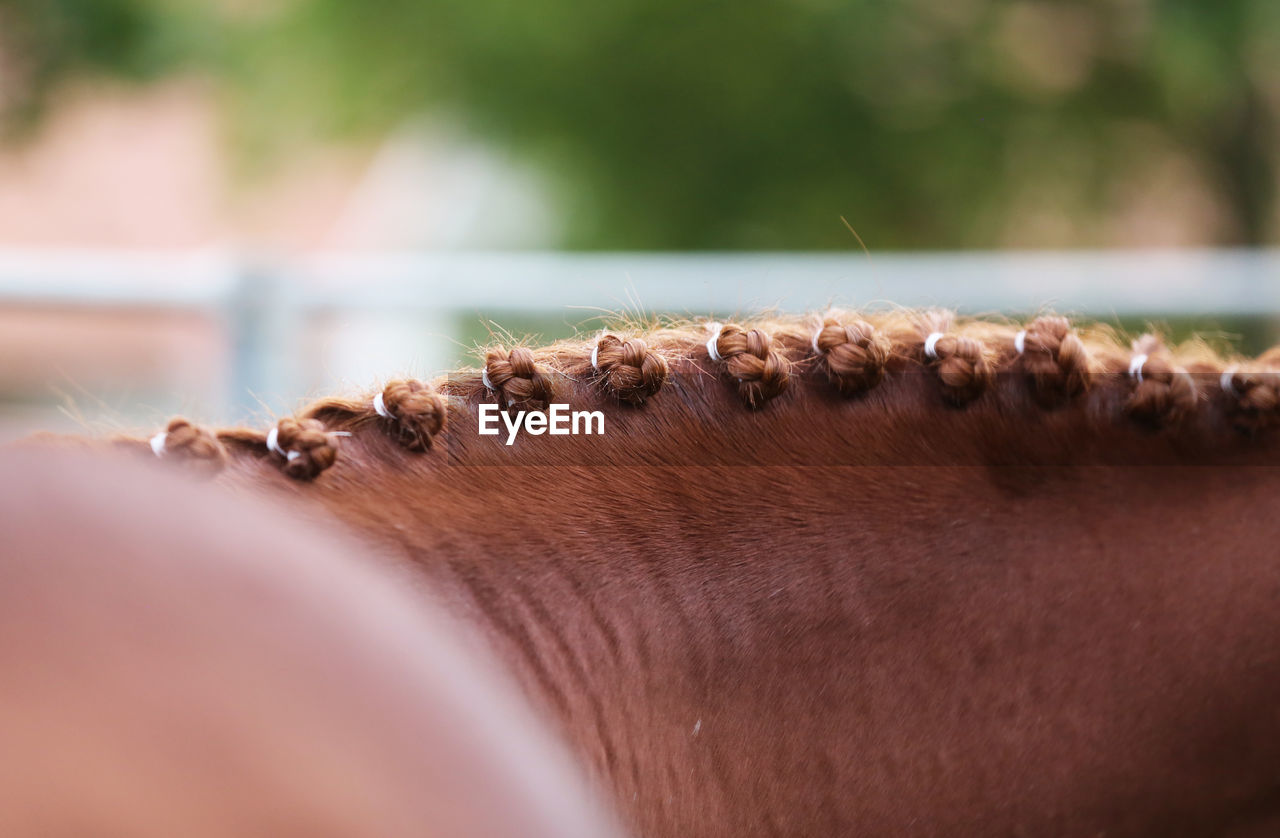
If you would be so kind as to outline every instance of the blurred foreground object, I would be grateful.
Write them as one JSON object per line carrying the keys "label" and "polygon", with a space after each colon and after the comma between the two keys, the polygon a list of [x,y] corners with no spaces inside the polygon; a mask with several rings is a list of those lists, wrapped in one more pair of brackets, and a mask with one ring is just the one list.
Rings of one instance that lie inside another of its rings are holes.
{"label": "blurred foreground object", "polygon": [[0,544],[0,667],[6,682],[0,701],[0,831],[7,835],[74,834],[225,836],[258,835],[606,836],[614,834],[567,759],[482,657],[480,647],[388,579],[394,572],[368,560],[369,550],[282,508],[239,500],[110,458],[43,451],[0,451]]}

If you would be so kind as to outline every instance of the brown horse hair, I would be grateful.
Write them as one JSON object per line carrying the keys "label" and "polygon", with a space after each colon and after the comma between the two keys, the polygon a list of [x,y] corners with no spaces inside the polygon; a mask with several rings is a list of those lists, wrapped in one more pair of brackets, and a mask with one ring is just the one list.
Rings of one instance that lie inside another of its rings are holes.
{"label": "brown horse hair", "polygon": [[515,347],[509,351],[501,347],[487,351],[482,377],[486,388],[492,391],[503,409],[544,407],[554,399],[554,392],[550,370],[536,361],[533,351],[526,347]]}
{"label": "brown horse hair", "polygon": [[734,324],[724,325],[715,323],[707,325],[712,334],[706,345],[709,359],[714,363],[722,364],[724,371],[736,381],[739,395],[749,408],[759,408],[785,391],[789,387],[792,365],[789,359],[775,347],[773,339],[768,332],[760,328],[747,328]]}
{"label": "brown horse hair", "polygon": [[430,449],[434,438],[444,429],[447,409],[446,400],[432,386],[415,379],[397,379],[389,382],[371,399],[351,399],[331,397],[316,402],[303,415],[319,420],[329,426],[341,423],[347,430],[367,424],[376,424],[401,445],[411,451],[422,452]]}
{"label": "brown horse hair", "polygon": [[1145,335],[1134,341],[1129,373],[1135,386],[1124,407],[1125,412],[1135,420],[1154,428],[1181,423],[1193,413],[1198,405],[1199,395],[1190,374],[1175,363],[1161,340],[1153,335]]}
{"label": "brown horse hair", "polygon": [[920,345],[919,356],[923,362],[934,368],[943,387],[944,398],[954,406],[961,407],[975,400],[985,393],[994,380],[994,367],[991,361],[992,350],[979,339],[951,332],[954,317],[946,312],[929,312],[920,319]]}
{"label": "brown horse hair", "polygon": [[207,477],[213,477],[225,467],[228,457],[226,448],[213,431],[195,424],[182,417],[173,417],[162,432],[152,439],[152,450],[157,456],[178,461],[190,467],[192,473]]}
{"label": "brown horse hair", "polygon": [[607,332],[600,335],[595,342],[590,359],[591,369],[604,389],[621,402],[637,406],[641,405],[659,391],[669,376],[669,363],[661,353],[651,350],[641,337],[623,338]]}
{"label": "brown horse hair", "polygon": [[[627,407],[647,406],[668,382],[673,370],[722,376],[749,409],[763,409],[788,390],[794,378],[848,397],[871,392],[888,376],[922,369],[934,373],[943,405],[956,410],[987,398],[999,373],[1023,379],[1033,406],[1052,411],[1083,404],[1094,390],[1120,388],[1119,411],[1127,420],[1154,431],[1175,432],[1200,411],[1216,405],[1236,431],[1252,436],[1280,425],[1280,346],[1253,360],[1225,359],[1200,343],[1171,348],[1155,335],[1143,334],[1127,348],[1104,326],[1080,331],[1065,318],[1045,315],[1020,328],[997,320],[959,319],[947,311],[896,311],[860,315],[833,309],[819,316],[770,318],[731,324],[685,322],[604,332],[594,340],[565,340],[548,347],[495,347],[485,351],[483,370],[454,373],[429,383],[411,379],[395,379],[369,397],[321,399],[275,425],[275,449],[267,447],[272,433],[242,427],[213,431],[181,418],[173,419],[150,448],[166,459],[187,463],[206,475],[220,471],[232,450],[273,461],[288,477],[311,481],[337,461],[342,437],[372,425],[411,452],[426,452],[445,430],[449,402],[494,399],[505,409],[541,408],[557,398],[557,388],[596,387]],[[1218,380],[1222,386],[1197,387],[1193,375]],[[146,441],[129,438],[117,441],[145,451]]]}
{"label": "brown horse hair", "polygon": [[1239,430],[1251,435],[1274,427],[1280,419],[1280,380],[1274,372],[1267,372],[1268,360],[1280,361],[1280,354],[1272,350],[1252,364],[1233,366],[1224,371],[1221,378],[1222,391],[1228,396],[1228,408],[1232,423]]}
{"label": "brown horse hair", "polygon": [[882,381],[893,350],[893,344],[889,337],[861,318],[843,319],[833,312],[818,318],[812,342],[814,351],[831,384],[843,395],[854,395],[872,389]]}
{"label": "brown horse hair", "polygon": [[1064,405],[1088,390],[1092,370],[1090,354],[1084,343],[1065,317],[1045,316],[1036,319],[1015,337],[1015,350],[1018,354],[1020,371],[1025,374],[1033,396],[1042,407],[1050,409]]}

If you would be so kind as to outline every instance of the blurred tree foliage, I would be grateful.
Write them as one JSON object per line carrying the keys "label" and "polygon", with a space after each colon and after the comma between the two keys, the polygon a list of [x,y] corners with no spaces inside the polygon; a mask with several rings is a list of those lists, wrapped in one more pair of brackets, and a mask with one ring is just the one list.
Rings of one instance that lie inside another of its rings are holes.
{"label": "blurred tree foliage", "polygon": [[58,82],[69,76],[104,73],[142,80],[174,65],[171,20],[157,14],[146,0],[0,0],[0,106],[5,132],[13,132],[29,126]]}
{"label": "blurred tree foliage", "polygon": [[87,69],[143,75],[186,64],[220,76],[249,135],[289,145],[307,136],[377,135],[422,112],[443,113],[553,175],[572,246],[654,248],[849,248],[854,244],[838,218],[846,216],[873,248],[991,246],[1008,243],[1010,226],[1037,217],[1074,244],[1108,244],[1091,220],[1122,215],[1133,194],[1200,209],[1203,243],[1262,243],[1276,240],[1280,102],[1280,3],[1275,0],[705,0],[385,0],[374,5],[342,0],[205,0],[0,0],[0,43],[13,50],[15,27],[24,87],[18,102],[38,102],[56,78]]}

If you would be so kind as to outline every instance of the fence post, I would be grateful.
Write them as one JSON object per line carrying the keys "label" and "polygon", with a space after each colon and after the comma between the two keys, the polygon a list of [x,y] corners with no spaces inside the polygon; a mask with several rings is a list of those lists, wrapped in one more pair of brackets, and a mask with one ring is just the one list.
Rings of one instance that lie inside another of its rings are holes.
{"label": "fence post", "polygon": [[246,421],[253,417],[289,411],[297,395],[297,355],[293,350],[297,341],[301,315],[294,291],[280,269],[262,262],[239,260],[234,268],[236,276],[227,305],[226,318],[230,348],[230,375],[228,401],[232,421]]}

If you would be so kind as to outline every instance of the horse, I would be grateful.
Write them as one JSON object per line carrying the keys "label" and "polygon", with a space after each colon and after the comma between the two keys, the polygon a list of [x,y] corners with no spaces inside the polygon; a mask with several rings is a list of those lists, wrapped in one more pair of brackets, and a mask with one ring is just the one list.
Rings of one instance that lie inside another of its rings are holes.
{"label": "horse", "polygon": [[566,752],[542,728],[515,689],[460,627],[405,592],[392,562],[336,530],[301,518],[271,498],[242,499],[138,463],[84,451],[54,453],[0,451],[0,670],[5,674],[0,706],[0,833],[10,835],[245,836],[249,835],[408,836],[621,836]]}
{"label": "horse", "polygon": [[[117,440],[114,445],[208,477],[227,492],[282,495],[316,521],[333,521],[413,568],[413,590],[481,634],[538,712],[576,754],[633,834],[644,836],[1244,836],[1280,834],[1280,516],[1276,516],[1280,348],[1252,359],[1223,357],[1200,343],[1175,347],[1150,334],[1127,345],[1112,332],[1047,314],[1022,324],[931,310],[832,311],[806,316],[766,316],[729,322],[622,323],[591,338],[487,349],[481,366],[428,381],[394,379],[375,392],[317,400],[268,428],[211,429],[178,417],[153,437]],[[518,415],[560,403],[605,415],[604,434],[480,434],[482,405]]]}

